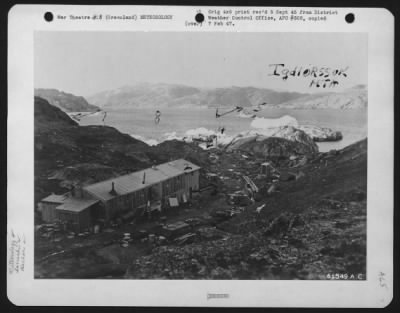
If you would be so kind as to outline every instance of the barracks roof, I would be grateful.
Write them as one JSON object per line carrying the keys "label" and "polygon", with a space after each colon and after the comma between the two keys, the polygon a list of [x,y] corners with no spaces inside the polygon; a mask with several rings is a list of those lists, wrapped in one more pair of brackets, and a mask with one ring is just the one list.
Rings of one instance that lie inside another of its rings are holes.
{"label": "barracks roof", "polygon": [[[125,175],[83,187],[83,189],[97,198],[106,201],[118,196],[136,191],[177,176],[195,171],[200,169],[200,167],[190,162],[183,159],[179,159],[171,162],[161,164],[150,168]],[[116,195],[111,194],[110,192],[112,188],[112,183],[114,183],[114,190],[116,191]]]}

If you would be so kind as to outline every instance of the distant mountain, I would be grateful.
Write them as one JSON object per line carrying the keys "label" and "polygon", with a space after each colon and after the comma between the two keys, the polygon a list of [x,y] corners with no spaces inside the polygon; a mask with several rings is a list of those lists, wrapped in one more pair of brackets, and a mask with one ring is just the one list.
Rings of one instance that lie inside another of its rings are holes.
{"label": "distant mountain", "polygon": [[35,96],[40,97],[46,100],[51,104],[61,109],[66,112],[94,112],[100,110],[97,106],[88,103],[84,97],[80,96],[76,96],[72,94],[57,90],[58,89],[47,89],[39,88],[34,90]]}
{"label": "distant mountain", "polygon": [[112,90],[101,92],[87,98],[90,102],[100,107],[165,107],[200,106],[215,107],[220,106],[224,107],[239,106],[247,107],[256,105],[264,102],[278,104],[302,97],[308,94],[292,92],[280,92],[268,89],[264,89],[251,87],[235,87],[210,89],[202,88],[202,89],[183,85],[165,84],[156,84],[142,83],[136,85],[124,87]]}
{"label": "distant mountain", "polygon": [[274,106],[278,108],[299,109],[324,109],[328,108],[335,109],[362,109],[367,108],[368,104],[368,93],[366,85],[358,85],[339,93],[329,92],[331,93],[321,93],[308,95],[300,98],[291,100],[287,102]]}
{"label": "distant mountain", "polygon": [[201,106],[212,107],[228,107],[237,106],[248,107],[257,105],[266,102],[268,107],[279,108],[304,109],[314,109],[333,108],[338,109],[367,108],[367,89],[365,85],[358,85],[342,92],[329,92],[313,94],[273,90],[264,88],[246,87],[208,88],[197,88],[188,86],[172,84],[160,84],[141,83],[135,85],[123,87],[98,93],[87,98],[90,102],[102,108],[112,107],[127,108],[134,107],[138,108],[147,107],[197,107]]}
{"label": "distant mountain", "polygon": [[197,94],[201,91],[196,88],[177,85],[157,84],[149,84],[144,83],[133,86],[127,86],[98,93],[87,98],[92,103],[101,107],[136,107],[159,106],[165,106],[172,105],[173,102],[178,99],[183,99]]}

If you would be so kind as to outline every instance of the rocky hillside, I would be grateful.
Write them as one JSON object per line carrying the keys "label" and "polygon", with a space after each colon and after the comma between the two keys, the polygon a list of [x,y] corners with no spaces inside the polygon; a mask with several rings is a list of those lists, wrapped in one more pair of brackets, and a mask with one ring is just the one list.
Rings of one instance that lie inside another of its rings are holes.
{"label": "rocky hillside", "polygon": [[95,106],[96,105],[89,104],[85,98],[81,96],[76,96],[70,93],[63,92],[56,89],[45,89],[39,88],[34,91],[34,95],[40,97],[46,100],[51,104],[61,109],[66,112],[94,112],[99,110],[99,107]]}
{"label": "rocky hillside", "polygon": [[35,96],[34,101],[34,111],[35,131],[46,127],[46,124],[49,128],[53,125],[55,127],[78,126],[78,124],[73,120],[59,108],[55,106],[50,105],[48,101],[42,98]]}
{"label": "rocky hillside", "polygon": [[[286,170],[303,174],[292,180],[285,181],[279,180],[279,190],[271,194],[266,194],[257,202],[246,207],[244,211],[222,222],[217,222],[215,226],[197,229],[198,235],[194,241],[188,244],[175,243],[154,247],[145,255],[130,259],[125,277],[131,279],[316,279],[331,279],[336,273],[347,276],[348,280],[366,280],[366,201],[367,165],[367,139],[341,150],[318,154],[306,164],[300,167],[290,169],[280,168],[281,174]],[[219,173],[229,173],[229,168],[242,162],[239,154],[221,155],[215,167]],[[256,175],[258,168],[246,159],[246,171]],[[265,184],[265,178],[256,182],[260,185]],[[222,201],[218,204],[218,210],[223,206]]]}

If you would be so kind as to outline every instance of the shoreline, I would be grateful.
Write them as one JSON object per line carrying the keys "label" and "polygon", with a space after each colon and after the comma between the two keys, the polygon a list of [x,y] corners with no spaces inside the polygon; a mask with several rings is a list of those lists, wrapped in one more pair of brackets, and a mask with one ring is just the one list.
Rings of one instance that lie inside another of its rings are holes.
{"label": "shoreline", "polygon": [[[264,119],[277,120],[286,115],[293,117],[298,121],[292,126],[306,127],[310,125],[316,128],[329,128],[333,131],[340,131],[343,135],[343,139],[339,141],[320,142],[324,140],[315,140],[321,151],[326,151],[343,148],[366,137],[367,137],[367,111],[363,109],[340,110],[336,109],[295,110],[291,109],[267,109],[256,119],[239,117],[234,114],[215,120],[213,109],[196,109],[196,114],[186,109],[180,109],[170,108],[161,110],[161,122],[155,126],[153,108],[137,109],[123,109],[118,108],[108,111],[106,125],[114,127],[121,132],[143,141],[152,146],[173,139],[182,140],[188,133],[201,129],[207,134],[216,134],[221,126],[225,126],[225,135],[234,137],[241,133],[258,130],[250,125],[257,119]],[[93,115],[79,121],[81,126],[98,125],[103,125],[101,119],[102,115]],[[349,123],[355,118],[360,119],[355,124]],[[143,113],[138,117],[137,112]]]}

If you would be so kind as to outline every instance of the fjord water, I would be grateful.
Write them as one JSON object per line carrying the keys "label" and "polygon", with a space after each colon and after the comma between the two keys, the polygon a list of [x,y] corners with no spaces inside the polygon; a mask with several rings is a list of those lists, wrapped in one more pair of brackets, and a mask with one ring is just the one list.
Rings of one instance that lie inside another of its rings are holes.
{"label": "fjord water", "polygon": [[[157,108],[145,109],[116,109],[108,108],[105,124],[116,128],[122,132],[152,143],[164,141],[170,134],[176,133],[175,136],[183,136],[187,130],[194,129],[202,127],[211,130],[217,131],[218,127],[224,126],[226,134],[233,135],[243,131],[251,130],[251,118],[241,118],[235,113],[228,114],[220,118],[215,118],[215,109],[199,108],[160,108],[161,114],[160,122],[157,125],[154,120]],[[341,131],[343,135],[343,140],[336,142],[326,142],[318,143],[320,151],[328,151],[332,149],[340,149],[359,140],[363,139],[367,137],[367,109],[351,109],[347,110],[327,109],[311,110],[265,109],[257,113],[258,117],[273,118],[277,118],[287,115],[291,116],[297,119],[299,125],[313,125],[323,127],[328,127],[334,130]],[[80,122],[81,125],[102,125],[102,114],[84,117]],[[220,109],[220,113],[230,110]]]}

